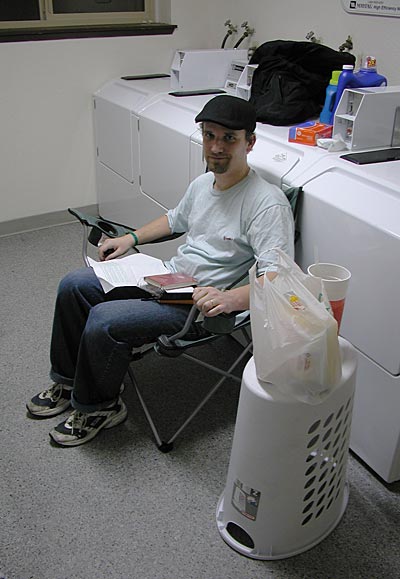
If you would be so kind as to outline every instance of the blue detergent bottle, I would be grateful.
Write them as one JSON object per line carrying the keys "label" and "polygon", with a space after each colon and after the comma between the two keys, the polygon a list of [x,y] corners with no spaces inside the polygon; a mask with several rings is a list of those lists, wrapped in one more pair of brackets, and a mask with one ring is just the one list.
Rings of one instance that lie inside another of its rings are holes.
{"label": "blue detergent bottle", "polygon": [[367,56],[364,61],[363,65],[357,73],[353,72],[354,67],[351,65],[343,65],[343,69],[339,77],[335,101],[331,116],[331,122],[328,124],[333,124],[334,120],[334,115],[343,92],[347,88],[360,88],[386,86],[387,84],[387,78],[377,73],[376,58],[372,56]]}
{"label": "blue detergent bottle", "polygon": [[334,118],[332,114],[334,107],[338,86],[339,77],[342,71],[336,70],[332,71],[332,75],[329,83],[326,90],[326,96],[324,106],[322,110],[319,118],[320,122],[328,125],[332,124],[331,120]]}

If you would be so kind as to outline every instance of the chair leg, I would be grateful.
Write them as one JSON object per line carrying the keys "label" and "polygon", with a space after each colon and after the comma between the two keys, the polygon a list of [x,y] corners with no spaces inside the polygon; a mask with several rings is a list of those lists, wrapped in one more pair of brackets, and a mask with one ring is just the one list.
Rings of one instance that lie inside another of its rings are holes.
{"label": "chair leg", "polygon": [[[203,399],[197,407],[183,423],[169,440],[167,444],[173,443],[179,435],[193,419],[200,411],[208,401],[216,392],[221,386],[227,378],[235,379],[236,381],[241,382],[241,378],[232,375],[232,372],[235,368],[240,362],[251,348],[251,344],[249,344],[243,351],[238,358],[224,374],[224,375],[215,385]],[[221,372],[214,367],[213,370],[219,373]]]}
{"label": "chair leg", "polygon": [[128,374],[132,383],[133,384],[147,420],[150,426],[157,444],[158,448],[164,452],[169,452],[167,451],[172,450],[172,446],[167,450],[163,450],[169,444],[162,441],[158,431],[149,411],[144,399],[139,389],[138,384],[131,367],[128,367]]}
{"label": "chair leg", "polygon": [[210,390],[194,410],[169,439],[168,441],[163,441],[153,420],[147,405],[139,388],[137,381],[131,368],[128,368],[128,374],[134,386],[145,415],[153,434],[159,450],[166,453],[172,450],[174,442],[180,434],[197,415],[207,402],[216,392],[228,377],[241,383],[241,379],[234,375],[232,373],[237,366],[253,347],[251,341],[242,351],[240,355],[232,364],[228,370],[224,371],[185,353],[183,356],[197,363],[222,375],[220,379]]}
{"label": "chair leg", "polygon": [[227,337],[229,337],[237,343],[241,345],[241,347],[244,347],[252,341],[252,338],[246,327],[243,327],[238,329],[234,332]]}

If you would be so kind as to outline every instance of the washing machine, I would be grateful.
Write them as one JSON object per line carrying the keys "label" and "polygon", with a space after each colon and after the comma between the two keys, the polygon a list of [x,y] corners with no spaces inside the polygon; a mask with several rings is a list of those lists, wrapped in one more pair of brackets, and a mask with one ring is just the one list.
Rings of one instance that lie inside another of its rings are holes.
{"label": "washing machine", "polygon": [[[194,120],[195,116],[216,93],[198,94],[184,97],[172,95],[169,78],[127,81],[122,79],[111,80],[94,95],[94,109],[96,152],[96,183],[100,216],[110,220],[138,227],[158,217],[177,204],[191,181],[206,170],[203,159],[201,134]],[[181,238],[163,244],[146,245],[146,252],[161,259],[169,258],[182,242]],[[192,134],[197,134],[197,139],[191,140]]]}
{"label": "washing machine", "polygon": [[257,142],[248,157],[249,164],[266,180],[284,189],[287,187],[286,183],[290,181],[290,176],[293,171],[304,170],[312,166],[323,156],[328,154],[326,150],[315,146],[306,146],[288,141],[289,131],[289,127],[283,126],[275,126],[261,123],[257,123],[256,132]]}
{"label": "washing machine", "polygon": [[[140,178],[143,193],[169,208],[176,205],[189,183],[196,177],[206,170],[202,154],[202,135],[194,119],[207,102],[217,95],[212,93],[177,97],[172,93],[159,95],[146,104],[139,113],[140,135]],[[257,123],[256,130],[257,142],[248,157],[249,165],[259,172],[261,176],[270,182],[280,186],[294,168],[310,166],[323,156],[327,154],[326,150],[288,142],[289,127],[279,127]]]}
{"label": "washing machine", "polygon": [[[216,93],[176,96],[170,88],[170,78],[165,74],[165,78],[135,79],[113,79],[95,93],[93,100],[96,152],[96,182],[99,212],[103,218],[139,227],[176,205],[192,180],[206,170],[202,154],[202,139],[201,132],[194,120],[197,114]],[[256,123],[257,144],[249,155],[249,164],[267,180],[281,187],[284,178],[296,167],[311,164],[324,153],[315,147],[306,147],[288,142],[288,127],[277,127]],[[146,248],[150,254],[160,258],[169,258],[183,239],[179,239],[164,245],[153,245]]]}
{"label": "washing machine", "polygon": [[[205,171],[206,167],[203,160],[201,134],[195,121],[196,116],[204,106],[216,94],[201,94],[181,97],[170,94],[160,96],[141,110],[140,115],[140,149],[141,187],[144,194],[167,208],[173,208],[179,202],[191,181]],[[197,138],[191,138],[197,132]]]}
{"label": "washing machine", "polygon": [[323,156],[309,168],[297,167],[285,181],[285,186],[302,186],[304,191],[300,219],[301,236],[296,249],[296,260],[303,270],[316,261],[337,263],[348,268],[352,274],[347,296],[341,328],[341,335],[354,345],[358,353],[358,367],[350,448],[382,478],[389,483],[400,479],[400,311],[396,299],[396,289],[400,282],[400,186],[400,160],[359,166],[343,159],[338,152]]}
{"label": "washing machine", "polygon": [[[109,81],[93,95],[93,104],[96,158],[96,188],[100,216],[113,221],[137,227],[150,220],[159,217],[166,208],[144,194],[140,185],[140,148],[139,115],[142,108],[161,94],[167,93],[170,89],[170,75],[148,75],[152,78],[119,78]],[[149,253],[162,257],[155,246],[149,246]]]}
{"label": "washing machine", "polygon": [[[288,189],[292,172],[299,169],[304,170],[310,167],[315,163],[323,156],[328,155],[327,151],[321,148],[301,145],[294,143],[288,142],[289,127],[274,126],[260,123],[257,123],[255,131],[256,135],[256,143],[253,149],[248,156],[248,162],[251,167],[256,170],[263,179],[284,189]],[[191,143],[200,146],[202,142],[201,137],[201,133],[198,129],[191,137]]]}

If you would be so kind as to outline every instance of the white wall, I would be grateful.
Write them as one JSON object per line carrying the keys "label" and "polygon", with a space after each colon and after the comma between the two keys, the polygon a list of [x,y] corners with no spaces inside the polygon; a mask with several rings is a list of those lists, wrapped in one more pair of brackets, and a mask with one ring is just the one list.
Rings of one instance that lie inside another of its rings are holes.
{"label": "white wall", "polygon": [[152,72],[168,72],[174,51],[178,48],[207,48],[220,46],[225,31],[224,22],[228,17],[239,26],[246,20],[256,31],[253,41],[260,43],[277,38],[303,40],[311,29],[327,45],[336,49],[350,34],[353,38],[355,55],[374,54],[378,60],[378,70],[389,78],[390,84],[400,84],[398,57],[400,50],[399,19],[379,17],[349,15],[342,8],[339,0],[249,0],[239,3],[228,0],[172,0],[172,22],[179,26],[173,35],[11,43],[0,44],[1,105],[0,110],[1,137],[0,141],[1,207],[0,222],[63,210],[70,206],[83,206],[95,203],[93,131],[91,108],[91,96],[105,81],[123,74],[136,74]]}
{"label": "white wall", "polygon": [[362,56],[371,55],[376,56],[378,64],[378,72],[388,77],[390,85],[400,85],[400,69],[398,61],[400,53],[400,18],[382,17],[348,13],[343,9],[341,0],[246,0],[246,2],[232,4],[229,8],[229,16],[233,22],[240,25],[245,20],[256,29],[254,40],[259,43],[276,39],[299,40],[303,41],[309,31],[314,31],[316,37],[321,39],[322,43],[337,50],[340,45],[345,41],[348,35],[352,37],[354,46],[353,53],[359,60]]}
{"label": "white wall", "polygon": [[[77,207],[95,203],[93,131],[92,120],[92,94],[107,80],[125,74],[137,74],[153,72],[168,72],[175,48],[202,47],[213,46],[213,24],[207,23],[207,14],[212,13],[211,1],[189,3],[184,0],[172,0],[172,22],[179,26],[172,35],[25,42],[0,44],[0,68],[1,88],[0,125],[1,129],[0,148],[0,197],[1,205],[0,222],[62,210],[70,206]],[[221,36],[224,25],[216,22]],[[204,11],[204,4],[210,4],[210,10]],[[207,40],[202,32],[207,29]]]}

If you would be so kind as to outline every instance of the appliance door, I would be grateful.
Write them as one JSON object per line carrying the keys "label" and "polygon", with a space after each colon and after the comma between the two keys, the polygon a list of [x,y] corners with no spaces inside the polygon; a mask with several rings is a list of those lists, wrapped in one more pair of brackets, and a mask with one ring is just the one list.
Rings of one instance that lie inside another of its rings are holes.
{"label": "appliance door", "polygon": [[94,118],[97,155],[100,162],[131,182],[138,177],[139,170],[138,165],[138,113],[144,106],[156,98],[160,94],[167,92],[169,88],[169,78],[157,78],[126,81],[119,79],[115,79],[107,83],[94,94]]}
{"label": "appliance door", "polygon": [[108,167],[124,178],[128,181],[133,182],[134,178],[138,173],[138,134],[137,117],[131,114],[131,111],[121,106],[98,97],[94,99],[94,115],[96,146],[97,158],[99,162]]}
{"label": "appliance door", "polygon": [[169,96],[152,103],[141,111],[139,119],[140,135],[140,151],[141,187],[144,193],[168,209],[175,207],[185,192],[193,176],[193,172],[197,172],[196,168],[203,167],[201,147],[195,146],[191,142],[191,137],[196,131],[197,127],[194,119],[198,111],[202,108],[203,100],[196,106],[197,101],[183,98],[176,98]]}
{"label": "appliance door", "polygon": [[[97,168],[97,175],[99,194],[99,212],[101,216],[106,219],[137,228],[154,219],[158,218],[165,213],[165,208],[142,193],[139,188],[124,179],[104,165],[98,163]],[[158,244],[146,244],[140,249],[145,253],[161,259],[168,259],[175,254],[178,246],[184,243],[185,236],[180,236],[182,237]]]}
{"label": "appliance door", "polygon": [[400,479],[400,424],[399,419],[400,397],[400,376],[393,376],[376,364],[363,354],[359,353],[358,357],[357,380],[352,421],[350,446],[353,451],[386,481],[390,483]]}
{"label": "appliance door", "polygon": [[161,206],[153,200],[145,196],[135,184],[130,183],[104,165],[98,163],[96,167],[96,172],[98,187],[99,211],[100,215],[104,218],[137,228],[143,225],[149,221],[159,217],[165,213],[165,208]]}

